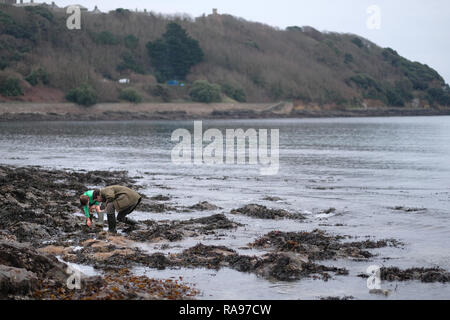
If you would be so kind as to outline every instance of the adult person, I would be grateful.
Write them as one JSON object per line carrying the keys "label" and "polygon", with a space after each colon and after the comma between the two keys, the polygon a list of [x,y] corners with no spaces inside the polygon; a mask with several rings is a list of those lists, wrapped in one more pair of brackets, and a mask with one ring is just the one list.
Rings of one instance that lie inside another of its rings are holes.
{"label": "adult person", "polygon": [[126,223],[130,224],[134,224],[133,220],[129,220],[126,216],[133,212],[140,203],[142,198],[137,192],[129,188],[123,186],[116,185],[112,186],[108,186],[103,189],[102,188],[96,198],[97,202],[101,202],[106,203],[106,209],[108,224],[109,232],[116,233],[116,219],[115,212],[118,211],[117,221]]}

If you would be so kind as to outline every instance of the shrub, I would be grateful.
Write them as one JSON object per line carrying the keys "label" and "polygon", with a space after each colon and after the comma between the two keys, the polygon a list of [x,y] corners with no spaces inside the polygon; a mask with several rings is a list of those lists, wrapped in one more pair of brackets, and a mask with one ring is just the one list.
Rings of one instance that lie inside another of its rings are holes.
{"label": "shrub", "polygon": [[84,84],[80,86],[81,87],[71,89],[67,95],[66,94],[66,99],[71,102],[77,103],[77,104],[85,106],[89,106],[93,105],[97,103],[97,94],[93,88],[87,84]]}
{"label": "shrub", "polygon": [[130,15],[131,11],[127,9],[121,8],[118,8],[112,12],[117,16],[126,17]]}
{"label": "shrub", "polygon": [[169,91],[167,88],[160,84],[157,84],[151,91],[153,96],[155,96],[159,97],[165,102],[169,102],[170,100],[170,96]]}
{"label": "shrub", "polygon": [[0,78],[0,94],[4,96],[16,96],[23,95],[23,93],[19,79],[10,77],[6,77],[8,78]]}
{"label": "shrub", "polygon": [[120,43],[120,39],[115,35],[108,31],[104,31],[97,34],[94,34],[94,40],[97,44],[104,45],[116,45]]}
{"label": "shrub", "polygon": [[403,80],[405,81],[397,81],[395,84],[395,90],[402,98],[403,99],[407,101],[409,101],[413,99],[414,97],[412,93],[413,89],[413,87],[412,83],[408,80]]}
{"label": "shrub", "polygon": [[221,102],[221,90],[220,86],[216,84],[212,84],[205,80],[199,80],[195,82],[190,91],[189,94],[193,101],[205,103],[217,102]]}
{"label": "shrub", "polygon": [[130,34],[125,37],[124,38],[124,45],[129,49],[135,49],[137,48],[139,43],[139,39],[133,35]]}
{"label": "shrub", "polygon": [[38,68],[40,69],[34,70],[24,79],[27,81],[33,86],[36,86],[40,81],[44,84],[46,85],[49,83],[48,74],[43,68]]}
{"label": "shrub", "polygon": [[345,64],[348,64],[353,62],[354,60],[353,55],[348,53],[346,53],[344,59]]}
{"label": "shrub", "polygon": [[390,48],[385,48],[382,53],[383,57],[386,61],[391,63],[393,66],[398,68],[408,79],[412,84],[414,90],[426,90],[431,82],[436,81],[443,85],[445,82],[441,76],[433,69],[428,66],[428,65],[410,61],[398,55],[396,51]]}
{"label": "shrub", "polygon": [[382,89],[382,88],[378,81],[374,79],[370,76],[366,74],[358,74],[354,76],[353,76],[348,79],[349,81],[354,83],[361,89],[368,90],[372,88],[381,93]]}
{"label": "shrub", "polygon": [[301,33],[302,29],[302,28],[298,26],[289,26],[285,29],[288,31],[300,31]]}
{"label": "shrub", "polygon": [[356,38],[356,37],[351,40],[352,42],[353,43],[360,48],[362,48],[364,45],[361,39],[360,38]]}
{"label": "shrub", "polygon": [[439,88],[430,88],[426,91],[427,93],[427,99],[430,103],[431,104],[438,103],[439,105],[446,106],[450,106],[450,91],[447,86],[445,89]]}
{"label": "shrub", "polygon": [[143,100],[140,94],[133,88],[128,88],[121,90],[119,97],[122,100],[128,101],[134,103],[139,103]]}
{"label": "shrub", "polygon": [[390,88],[389,88],[387,89],[386,90],[386,100],[388,105],[393,106],[404,106],[405,102],[401,96],[397,93],[397,91]]}
{"label": "shrub", "polygon": [[140,74],[144,74],[145,73],[143,68],[139,65],[135,58],[131,53],[128,52],[122,55],[122,62],[116,67],[117,71],[121,72],[125,70],[130,70]]}
{"label": "shrub", "polygon": [[226,83],[221,86],[222,90],[222,92],[231,98],[239,102],[246,102],[246,95],[245,90],[239,87],[236,87],[228,83]]}
{"label": "shrub", "polygon": [[25,9],[27,11],[31,14],[36,14],[41,16],[51,22],[53,22],[54,18],[54,16],[52,12],[48,9],[42,6],[26,6]]}
{"label": "shrub", "polygon": [[2,31],[2,33],[10,35],[16,38],[27,39],[32,41],[36,40],[35,36],[35,32],[34,28],[29,25],[21,24],[16,21],[9,15],[1,11],[0,12],[0,28]]}

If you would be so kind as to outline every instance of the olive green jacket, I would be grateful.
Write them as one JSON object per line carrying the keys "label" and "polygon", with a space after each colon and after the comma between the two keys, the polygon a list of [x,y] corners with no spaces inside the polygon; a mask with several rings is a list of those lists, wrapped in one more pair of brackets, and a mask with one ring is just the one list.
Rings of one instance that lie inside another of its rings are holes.
{"label": "olive green jacket", "polygon": [[106,187],[100,191],[102,198],[108,203],[112,202],[117,212],[119,212],[132,206],[136,205],[141,197],[138,193],[126,187],[115,185]]}

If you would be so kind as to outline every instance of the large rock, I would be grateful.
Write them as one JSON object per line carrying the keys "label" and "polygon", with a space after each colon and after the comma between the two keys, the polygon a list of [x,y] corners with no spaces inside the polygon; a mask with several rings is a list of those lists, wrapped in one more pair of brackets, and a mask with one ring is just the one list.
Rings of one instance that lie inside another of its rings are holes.
{"label": "large rock", "polygon": [[39,252],[30,245],[30,244],[7,241],[0,241],[0,265],[2,265],[25,270],[32,272],[39,276],[39,278],[50,278],[59,281],[64,281],[68,278],[65,272],[66,268],[65,264],[58,261],[56,257],[48,256]]}
{"label": "large rock", "polygon": [[15,225],[10,229],[12,233],[16,236],[19,241],[24,241],[37,242],[41,241],[50,237],[47,227],[35,223],[25,222],[20,222]]}
{"label": "large rock", "polygon": [[306,218],[298,213],[291,213],[285,210],[281,209],[274,209],[268,208],[264,206],[256,204],[250,204],[241,208],[232,210],[230,213],[233,214],[238,214],[245,215],[251,217],[263,219],[296,219],[301,220]]}
{"label": "large rock", "polygon": [[25,295],[31,292],[37,288],[38,284],[38,279],[36,274],[32,272],[26,270],[22,268],[8,267],[10,266],[0,265],[0,298],[3,299],[9,296],[14,295]]}

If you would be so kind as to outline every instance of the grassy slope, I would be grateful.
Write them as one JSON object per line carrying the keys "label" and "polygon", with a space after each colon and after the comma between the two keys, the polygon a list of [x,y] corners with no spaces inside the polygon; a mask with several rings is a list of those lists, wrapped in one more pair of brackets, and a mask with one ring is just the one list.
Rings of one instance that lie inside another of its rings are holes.
{"label": "grassy slope", "polygon": [[[413,63],[394,54],[387,55],[384,49],[369,41],[352,34],[322,33],[310,28],[295,28],[283,30],[226,15],[200,17],[194,20],[187,18],[176,18],[192,37],[198,40],[205,54],[205,61],[192,69],[185,88],[169,89],[170,99],[174,101],[186,99],[190,83],[198,79],[204,79],[221,84],[229,83],[244,89],[249,102],[261,102],[285,100],[295,100],[305,103],[336,105],[360,105],[364,102],[372,101],[376,104],[390,104],[386,92],[395,90],[399,87],[407,87],[409,94],[406,105],[416,96],[425,102],[427,88],[432,87],[440,88],[446,84],[434,70],[418,63]],[[145,44],[158,38],[164,33],[167,22],[175,18],[159,15],[148,15],[125,12],[98,15],[82,14],[82,30],[71,31],[66,28],[66,14],[42,9],[37,12],[8,6],[0,6],[0,25],[3,29],[0,36],[0,65],[4,67],[0,77],[12,76],[21,78],[26,95],[32,92],[30,84],[22,79],[41,66],[48,74],[48,86],[66,92],[72,88],[86,82],[91,83],[99,93],[100,101],[117,102],[120,88],[116,80],[127,76],[147,101],[162,101],[155,93],[156,82]],[[119,72],[116,67],[123,61],[123,55],[131,55],[144,74],[137,74],[127,70]],[[107,31],[114,35],[118,44],[105,44],[96,40],[101,31]],[[132,49],[125,47],[124,37],[134,34],[139,40],[138,46]],[[412,80],[426,81],[423,88],[413,88]]]}

